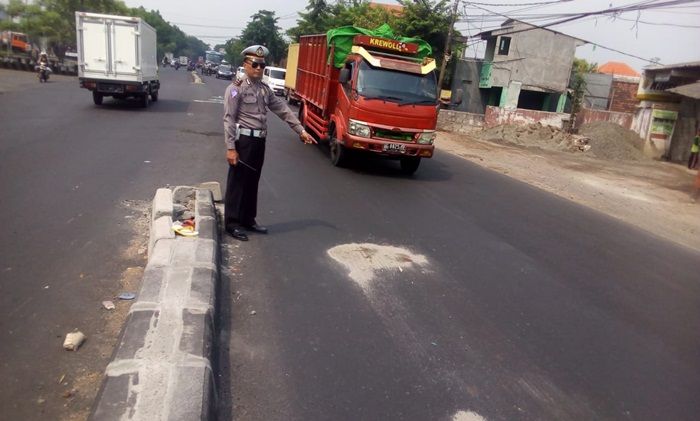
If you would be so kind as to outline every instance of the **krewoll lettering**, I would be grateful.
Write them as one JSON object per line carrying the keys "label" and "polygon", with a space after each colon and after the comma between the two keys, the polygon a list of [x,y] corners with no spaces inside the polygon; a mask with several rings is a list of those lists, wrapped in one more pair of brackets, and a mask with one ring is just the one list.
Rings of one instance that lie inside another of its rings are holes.
{"label": "krewoll lettering", "polygon": [[406,47],[405,43],[385,39],[371,38],[369,40],[370,45],[375,46],[380,48],[389,49],[397,51],[405,51]]}

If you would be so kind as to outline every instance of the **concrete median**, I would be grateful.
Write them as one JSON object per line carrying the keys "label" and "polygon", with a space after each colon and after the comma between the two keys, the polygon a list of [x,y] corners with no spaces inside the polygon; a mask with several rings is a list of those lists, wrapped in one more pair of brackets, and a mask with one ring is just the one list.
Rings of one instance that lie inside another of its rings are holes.
{"label": "concrete median", "polygon": [[[214,417],[216,406],[215,381],[212,365],[213,348],[216,332],[214,324],[216,295],[218,280],[219,239],[217,226],[217,216],[211,190],[177,186],[172,192],[168,189],[159,189],[154,199],[149,247],[149,260],[144,273],[141,289],[131,309],[90,416],[90,420],[208,420]],[[194,211],[195,223],[199,235],[195,237],[173,236],[169,226],[179,217],[175,209]]]}

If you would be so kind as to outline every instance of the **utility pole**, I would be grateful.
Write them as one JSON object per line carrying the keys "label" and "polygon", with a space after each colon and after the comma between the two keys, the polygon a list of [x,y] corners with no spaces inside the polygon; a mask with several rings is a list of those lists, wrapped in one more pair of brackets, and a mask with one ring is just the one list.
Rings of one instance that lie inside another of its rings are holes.
{"label": "utility pole", "polygon": [[438,81],[438,96],[439,98],[442,87],[446,65],[451,55],[451,40],[454,26],[457,14],[457,9],[459,4],[459,0],[454,0],[452,10],[451,21],[445,45],[444,51],[443,62],[442,60]]}

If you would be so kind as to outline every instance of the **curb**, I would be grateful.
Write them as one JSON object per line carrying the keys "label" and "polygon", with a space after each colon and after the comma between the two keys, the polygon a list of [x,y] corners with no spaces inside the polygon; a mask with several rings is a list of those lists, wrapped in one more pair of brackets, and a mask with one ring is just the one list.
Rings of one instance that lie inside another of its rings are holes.
{"label": "curb", "polygon": [[[216,214],[212,191],[202,188],[180,186],[173,189],[158,189],[153,201],[149,248],[149,259],[137,299],[132,305],[120,338],[93,406],[89,420],[208,420],[214,417],[216,406],[215,381],[211,363],[215,336],[215,294],[219,279],[218,262],[219,241]],[[198,237],[176,237],[170,228],[172,221],[184,211],[187,203],[194,212]]]}

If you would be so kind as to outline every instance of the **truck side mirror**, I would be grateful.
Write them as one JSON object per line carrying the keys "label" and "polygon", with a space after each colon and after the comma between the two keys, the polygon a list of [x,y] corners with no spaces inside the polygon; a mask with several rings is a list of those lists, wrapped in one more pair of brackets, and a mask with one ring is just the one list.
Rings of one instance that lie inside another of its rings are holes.
{"label": "truck side mirror", "polygon": [[350,69],[348,68],[344,68],[340,70],[339,79],[339,84],[343,84],[347,83],[350,79]]}

